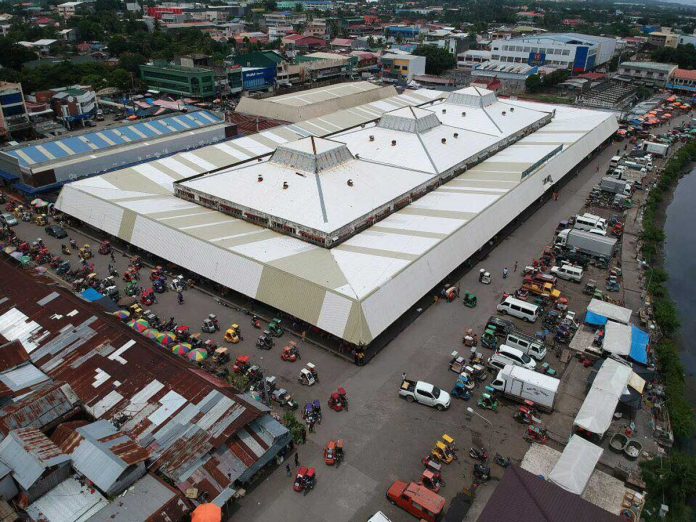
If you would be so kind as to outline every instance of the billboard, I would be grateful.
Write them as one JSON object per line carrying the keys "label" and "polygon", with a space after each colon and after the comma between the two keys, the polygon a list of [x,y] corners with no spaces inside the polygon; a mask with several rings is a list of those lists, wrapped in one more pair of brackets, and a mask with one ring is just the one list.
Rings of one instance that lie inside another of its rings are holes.
{"label": "billboard", "polygon": [[537,52],[529,52],[528,63],[531,66],[540,66],[545,64],[545,53]]}
{"label": "billboard", "polygon": [[276,67],[269,67],[267,68],[260,68],[244,69],[242,73],[243,90],[255,90],[266,89],[275,85],[276,73]]}

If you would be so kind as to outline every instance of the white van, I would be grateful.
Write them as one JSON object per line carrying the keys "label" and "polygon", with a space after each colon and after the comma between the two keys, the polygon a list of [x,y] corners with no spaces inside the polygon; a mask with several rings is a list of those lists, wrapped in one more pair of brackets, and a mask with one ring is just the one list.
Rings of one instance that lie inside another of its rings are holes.
{"label": "white van", "polygon": [[508,346],[517,349],[539,361],[543,360],[545,358],[547,351],[543,342],[533,337],[517,332],[510,332],[507,337],[504,346]]}
{"label": "white van", "polygon": [[609,166],[611,167],[609,168],[616,168],[621,160],[621,156],[615,156],[611,158]]}
{"label": "white van", "polygon": [[586,214],[576,216],[573,227],[577,229],[599,234],[602,235],[606,235],[607,225],[606,219],[591,214],[585,213]]}
{"label": "white van", "polygon": [[535,322],[539,315],[539,307],[533,304],[511,297],[506,297],[502,302],[497,305],[497,310],[503,314],[508,314],[528,322]]}
{"label": "white van", "polygon": [[524,353],[519,349],[504,345],[501,345],[498,349],[489,359],[488,363],[491,368],[503,369],[506,364],[511,365],[520,366],[532,370],[536,370],[536,362],[531,357]]}
{"label": "white van", "polygon": [[582,279],[583,275],[583,269],[580,267],[567,264],[563,264],[561,267],[553,266],[551,269],[551,273],[552,273],[559,278],[564,279],[578,283],[580,283]]}

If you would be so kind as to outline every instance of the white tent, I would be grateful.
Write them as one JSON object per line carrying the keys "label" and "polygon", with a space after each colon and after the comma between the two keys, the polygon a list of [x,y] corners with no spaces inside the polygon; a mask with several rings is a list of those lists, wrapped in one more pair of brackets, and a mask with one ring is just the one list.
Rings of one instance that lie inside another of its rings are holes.
{"label": "white tent", "polygon": [[603,316],[611,320],[624,324],[628,324],[630,320],[632,313],[630,309],[609,303],[596,299],[592,299],[587,307],[587,311]]}
{"label": "white tent", "polygon": [[616,355],[627,356],[630,354],[632,342],[632,327],[609,320],[605,327],[605,333],[602,347],[606,351]]}
{"label": "white tent", "polygon": [[623,364],[612,359],[606,359],[596,376],[592,386],[575,419],[574,425],[593,433],[603,436],[609,427],[619,399],[624,392],[633,372],[630,366]]}
{"label": "white tent", "polygon": [[602,448],[588,441],[577,435],[573,435],[564,450],[556,464],[550,473],[548,479],[552,482],[572,493],[581,495],[584,491],[599,459],[603,452]]}

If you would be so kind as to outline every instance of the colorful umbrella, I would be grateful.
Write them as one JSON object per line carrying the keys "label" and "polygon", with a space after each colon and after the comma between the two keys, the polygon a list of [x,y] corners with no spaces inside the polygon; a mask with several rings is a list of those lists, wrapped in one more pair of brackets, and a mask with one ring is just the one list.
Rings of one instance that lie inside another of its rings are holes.
{"label": "colorful umbrella", "polygon": [[201,348],[198,348],[193,350],[188,353],[188,358],[195,362],[202,362],[208,358],[208,354],[206,350]]}
{"label": "colorful umbrella", "polygon": [[172,353],[182,356],[186,356],[189,352],[191,348],[191,345],[187,343],[179,343],[174,345],[172,349]]}
{"label": "colorful umbrella", "polygon": [[122,320],[127,320],[130,316],[130,312],[129,312],[125,310],[119,310],[115,312],[112,314]]}
{"label": "colorful umbrella", "polygon": [[149,329],[149,323],[143,319],[137,319],[139,320],[131,321],[127,324],[133,329],[142,334],[145,330]]}
{"label": "colorful umbrella", "polygon": [[160,332],[155,329],[149,328],[141,332],[143,333],[141,334],[150,339],[156,339],[156,337]]}
{"label": "colorful umbrella", "polygon": [[176,337],[170,332],[159,332],[155,338],[156,341],[164,346],[168,346],[176,342]]}

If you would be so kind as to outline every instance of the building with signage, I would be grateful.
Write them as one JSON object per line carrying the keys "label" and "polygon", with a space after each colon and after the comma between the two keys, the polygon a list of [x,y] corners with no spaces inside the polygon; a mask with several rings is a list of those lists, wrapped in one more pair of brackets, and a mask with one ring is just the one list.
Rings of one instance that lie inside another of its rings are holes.
{"label": "building with signage", "polygon": [[277,72],[275,67],[267,67],[263,68],[253,67],[247,68],[245,66],[242,70],[242,76],[243,90],[248,91],[268,90],[275,87]]}
{"label": "building with signage", "polygon": [[26,131],[32,127],[28,115],[21,83],[0,82],[0,139],[7,139],[11,137],[14,132]]}
{"label": "building with signage", "polygon": [[617,44],[616,39],[569,33],[567,34],[553,34],[533,35],[494,41],[491,45],[491,60],[506,63],[528,64],[534,66],[548,65],[568,69],[578,73],[589,71],[611,60],[616,50]]}
{"label": "building with signage", "polygon": [[394,54],[388,53],[383,55],[381,59],[382,67],[382,78],[400,81],[408,81],[412,80],[414,76],[425,75],[426,57],[407,54]]}
{"label": "building with signage", "polygon": [[148,64],[140,66],[140,73],[142,81],[146,83],[150,91],[174,94],[178,96],[196,98],[210,98],[216,96],[215,83],[215,74],[213,70],[204,68],[188,67],[166,64]]}

